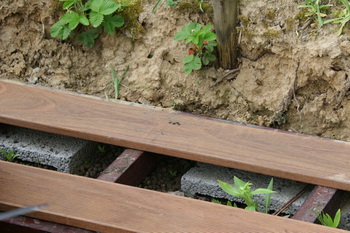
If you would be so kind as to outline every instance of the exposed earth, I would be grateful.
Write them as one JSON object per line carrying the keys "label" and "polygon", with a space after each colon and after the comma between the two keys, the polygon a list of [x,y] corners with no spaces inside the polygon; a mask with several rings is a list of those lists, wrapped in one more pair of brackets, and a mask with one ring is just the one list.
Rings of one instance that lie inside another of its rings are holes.
{"label": "exposed earth", "polygon": [[183,71],[182,59],[186,56],[189,47],[183,43],[172,40],[174,36],[183,26],[193,21],[205,24],[212,22],[212,13],[193,10],[185,10],[174,7],[159,6],[156,12],[151,12],[156,0],[143,1],[143,10],[137,18],[144,31],[136,38],[132,38],[127,30],[120,30],[115,36],[103,35],[97,40],[94,48],[87,48],[72,39],[62,41],[50,37],[50,27],[59,19],[60,13],[51,6],[53,1],[39,0],[2,0],[0,8],[0,78],[9,79],[108,98],[113,98],[114,94],[110,71],[112,66],[120,75],[127,66],[130,66],[120,87],[120,98],[124,100],[190,112],[209,116],[325,137],[350,141],[350,36],[349,25],[345,26],[343,35],[338,36],[338,25],[328,24],[321,28],[305,24],[307,18],[302,16],[299,6],[304,1],[294,0],[244,0],[240,2],[239,41],[239,72],[236,78],[224,76],[228,73],[213,65],[187,75]]}

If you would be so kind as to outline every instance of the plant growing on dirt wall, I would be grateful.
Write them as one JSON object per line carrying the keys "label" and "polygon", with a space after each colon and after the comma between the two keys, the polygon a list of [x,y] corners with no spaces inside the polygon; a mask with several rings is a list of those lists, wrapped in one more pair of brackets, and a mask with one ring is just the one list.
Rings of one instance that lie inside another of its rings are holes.
{"label": "plant growing on dirt wall", "polygon": [[52,26],[50,33],[52,37],[56,37],[62,40],[66,39],[72,35],[72,31],[76,29],[81,25],[86,27],[84,31],[74,35],[77,40],[83,43],[88,47],[93,47],[96,38],[104,31],[108,34],[114,34],[116,28],[124,26],[124,19],[119,15],[116,12],[121,9],[123,5],[113,0],[90,0],[86,1],[80,0],[58,0],[63,3],[62,9],[67,12],[61,17],[59,21]]}
{"label": "plant growing on dirt wall", "polygon": [[204,26],[198,23],[193,22],[188,25],[184,26],[181,31],[180,31],[175,35],[174,40],[179,41],[183,40],[186,44],[191,43],[191,47],[188,52],[188,55],[184,58],[183,62],[184,66],[184,72],[189,75],[194,70],[200,69],[203,65],[207,65],[211,62],[217,58],[213,55],[214,47],[217,45],[216,40],[216,34],[213,32],[211,32],[212,25],[208,24]]}

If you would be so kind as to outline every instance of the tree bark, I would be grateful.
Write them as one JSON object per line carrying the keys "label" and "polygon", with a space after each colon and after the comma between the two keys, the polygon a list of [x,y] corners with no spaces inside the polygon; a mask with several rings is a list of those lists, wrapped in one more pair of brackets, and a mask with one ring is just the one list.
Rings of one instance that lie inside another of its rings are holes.
{"label": "tree bark", "polygon": [[237,30],[236,28],[239,9],[238,6],[239,0],[213,0],[214,18],[215,29],[217,36],[218,47],[219,57],[219,64],[222,68],[227,69],[232,69],[237,66],[237,57],[238,53],[237,49],[238,45],[237,34]]}

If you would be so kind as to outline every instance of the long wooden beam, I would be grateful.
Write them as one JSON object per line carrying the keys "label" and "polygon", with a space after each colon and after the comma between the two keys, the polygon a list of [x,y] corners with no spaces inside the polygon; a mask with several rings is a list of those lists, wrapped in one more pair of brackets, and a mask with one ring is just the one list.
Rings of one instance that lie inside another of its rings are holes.
{"label": "long wooden beam", "polygon": [[88,98],[80,95],[0,81],[0,122],[55,133],[146,151],[189,159],[234,168],[310,183],[350,191],[350,143],[285,132],[272,129],[245,126],[224,121],[205,118],[174,112],[160,111],[145,107],[140,107]]}
{"label": "long wooden beam", "polygon": [[0,161],[0,210],[7,210],[11,208],[48,203],[47,207],[29,215],[29,216],[45,220],[101,232],[153,232],[242,232],[307,232],[311,233],[332,232],[347,232],[341,230],[284,218],[202,201],[172,195],[89,178],[6,162]]}

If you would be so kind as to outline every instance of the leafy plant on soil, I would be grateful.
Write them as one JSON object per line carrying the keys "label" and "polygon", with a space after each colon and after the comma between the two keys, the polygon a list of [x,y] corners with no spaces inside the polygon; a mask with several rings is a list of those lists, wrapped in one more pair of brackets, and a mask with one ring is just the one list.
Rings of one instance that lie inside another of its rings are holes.
{"label": "leafy plant on soil", "polygon": [[15,150],[12,150],[8,151],[8,152],[2,149],[0,149],[0,151],[5,157],[6,161],[12,162],[16,158],[19,156],[21,155],[19,154],[17,154],[13,151]]}
{"label": "leafy plant on soil", "polygon": [[76,36],[77,40],[84,43],[88,47],[93,47],[95,40],[103,30],[108,34],[114,34],[116,28],[124,26],[124,19],[119,15],[115,13],[117,11],[121,9],[123,5],[113,0],[90,0],[86,1],[80,0],[58,0],[64,2],[62,7],[66,12],[60,19],[60,20],[51,27],[50,33],[52,37],[56,37],[62,40],[66,39],[70,36],[72,31],[76,29],[80,24],[89,28]]}
{"label": "leafy plant on soil", "polygon": [[240,197],[244,200],[246,205],[247,205],[245,209],[251,210],[254,211],[258,211],[258,203],[253,199],[253,195],[260,194],[265,194],[265,213],[268,213],[270,202],[270,198],[272,193],[276,193],[273,190],[273,177],[271,180],[267,188],[266,189],[260,188],[257,189],[253,191],[252,192],[251,187],[253,184],[249,182],[245,182],[234,176],[234,187],[229,184],[225,182],[218,180],[218,182],[223,191],[233,196]]}
{"label": "leafy plant on soil", "polygon": [[326,214],[322,212],[317,218],[322,225],[331,227],[336,228],[337,228],[340,222],[341,216],[341,212],[339,208],[335,215],[334,219],[328,214],[326,212]]}
{"label": "leafy plant on soil", "polygon": [[217,45],[216,40],[216,34],[211,31],[212,25],[208,24],[204,26],[198,23],[193,22],[183,27],[175,36],[173,40],[179,41],[184,40],[185,44],[191,43],[191,47],[188,51],[188,55],[184,58],[183,62],[184,66],[184,72],[189,75],[194,70],[199,70],[203,65],[207,65],[216,59],[215,55],[213,54],[215,46]]}

